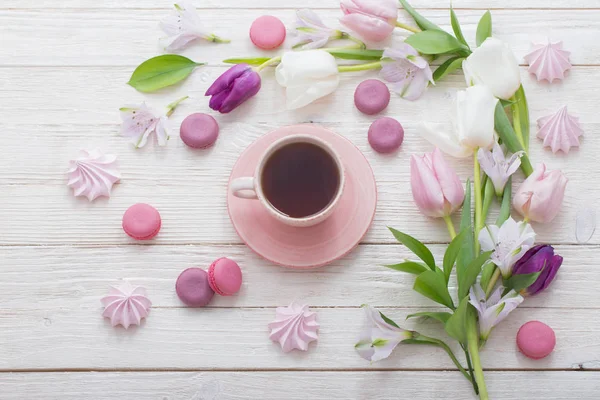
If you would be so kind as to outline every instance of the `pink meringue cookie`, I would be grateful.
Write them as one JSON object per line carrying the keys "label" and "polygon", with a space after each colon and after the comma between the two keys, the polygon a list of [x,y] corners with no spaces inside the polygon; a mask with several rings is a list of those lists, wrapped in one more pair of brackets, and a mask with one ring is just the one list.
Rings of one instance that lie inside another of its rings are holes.
{"label": "pink meringue cookie", "polygon": [[101,301],[105,308],[102,315],[106,318],[110,318],[112,326],[122,325],[126,330],[131,325],[140,325],[142,318],[148,317],[151,302],[147,296],[146,289],[139,286],[134,287],[129,282],[125,281],[122,285],[117,287],[112,286],[108,295],[102,298]]}
{"label": "pink meringue cookie", "polygon": [[86,196],[90,202],[98,197],[103,196],[110,197],[112,185],[120,180],[120,174],[117,168],[116,155],[105,155],[98,149],[91,151],[82,150],[80,156],[74,160],[70,160],[70,166],[68,172],[68,181],[67,185],[72,188],[75,196]]}
{"label": "pink meringue cookie", "polygon": [[523,57],[529,65],[528,71],[536,76],[538,81],[546,80],[551,83],[554,80],[562,80],[565,76],[565,72],[572,67],[569,58],[570,52],[566,51],[562,49],[562,42],[551,43],[548,39],[548,44],[533,44],[532,51]]}
{"label": "pink meringue cookie", "polygon": [[544,147],[550,147],[554,154],[560,150],[568,154],[571,147],[580,147],[579,137],[583,134],[583,130],[580,125],[577,117],[571,116],[568,112],[566,104],[554,114],[540,118],[537,122],[539,130],[537,134],[538,138],[543,139],[543,143]]}
{"label": "pink meringue cookie", "polygon": [[309,343],[318,339],[318,333],[319,325],[316,320],[318,314],[310,311],[308,305],[301,305],[293,301],[288,307],[278,307],[276,310],[276,319],[267,326],[271,329],[270,338],[271,340],[280,344],[284,352],[289,352],[294,349],[298,349],[307,352]]}

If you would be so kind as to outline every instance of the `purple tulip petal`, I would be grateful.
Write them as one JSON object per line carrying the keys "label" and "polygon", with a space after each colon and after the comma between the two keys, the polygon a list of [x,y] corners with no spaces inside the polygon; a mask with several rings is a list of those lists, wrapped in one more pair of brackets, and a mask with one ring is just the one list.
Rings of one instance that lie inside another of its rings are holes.
{"label": "purple tulip petal", "polygon": [[218,78],[215,81],[209,88],[205,94],[205,96],[211,96],[226,90],[233,84],[235,80],[252,67],[246,64],[239,64],[234,66],[229,69]]}

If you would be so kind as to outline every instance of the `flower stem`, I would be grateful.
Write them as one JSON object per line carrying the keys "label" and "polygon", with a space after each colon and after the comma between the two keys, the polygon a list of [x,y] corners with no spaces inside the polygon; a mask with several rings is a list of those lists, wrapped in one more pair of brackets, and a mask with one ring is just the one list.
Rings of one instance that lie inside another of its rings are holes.
{"label": "flower stem", "polygon": [[475,208],[474,212],[475,216],[474,237],[475,255],[479,255],[480,247],[479,241],[478,239],[479,233],[483,227],[482,222],[482,197],[481,182],[480,167],[477,155],[477,150],[474,153],[474,181],[475,203]]}
{"label": "flower stem", "polygon": [[468,380],[472,382],[471,377],[464,368],[454,354],[448,345],[444,341],[437,339],[428,337],[427,339],[433,343],[431,343],[445,350],[448,355],[453,362],[459,370],[465,377]]}
{"label": "flower stem", "polygon": [[492,202],[495,194],[495,189],[492,181],[488,178],[485,183],[485,186],[483,192],[483,196],[482,219],[482,229],[486,221],[489,211]]}
{"label": "flower stem", "polygon": [[357,44],[355,45],[357,46],[352,46],[352,48],[365,49],[367,48],[366,44],[362,41],[355,37],[345,32],[341,32],[340,39],[347,39]]}
{"label": "flower stem", "polygon": [[232,40],[222,38],[216,35],[212,34],[208,36],[207,39],[209,42],[220,43],[230,43],[231,41]]}
{"label": "flower stem", "polygon": [[490,295],[496,283],[500,276],[501,272],[499,268],[496,268],[486,288],[485,289],[486,299]]}
{"label": "flower stem", "polygon": [[185,96],[167,105],[167,111],[166,116],[169,117],[172,115],[178,105],[185,100],[189,98],[189,96]]}
{"label": "flower stem", "polygon": [[265,68],[272,65],[276,64],[280,62],[282,57],[274,57],[259,66],[255,69],[257,73],[258,72],[262,71]]}
{"label": "flower stem", "polygon": [[403,23],[396,21],[396,27],[407,30],[414,33],[418,33],[422,31],[420,29],[416,27],[412,27]]}
{"label": "flower stem", "polygon": [[453,239],[456,237],[456,233],[455,228],[450,216],[444,216],[443,218],[446,223],[448,231],[450,235],[451,239]]}
{"label": "flower stem", "polygon": [[475,392],[477,394],[479,394],[479,392],[477,384],[475,380],[471,359],[468,349],[461,344],[461,347],[463,347],[464,352],[468,367],[468,371],[471,377],[471,381]]}
{"label": "flower stem", "polygon": [[369,70],[379,69],[383,66],[382,65],[381,61],[377,61],[377,62],[362,64],[343,66],[339,66],[338,69],[339,72],[355,72]]}
{"label": "flower stem", "polygon": [[489,398],[479,355],[479,337],[476,324],[476,317],[471,313],[467,319],[467,331],[468,349],[470,353],[472,362],[474,377],[479,390],[479,396],[480,400],[489,400]]}

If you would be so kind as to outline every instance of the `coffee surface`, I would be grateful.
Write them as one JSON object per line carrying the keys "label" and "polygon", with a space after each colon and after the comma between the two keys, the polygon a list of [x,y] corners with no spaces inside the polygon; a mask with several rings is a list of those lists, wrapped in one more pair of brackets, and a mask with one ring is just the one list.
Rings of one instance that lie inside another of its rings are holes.
{"label": "coffee surface", "polygon": [[315,144],[307,143],[292,143],[282,147],[273,153],[267,160],[263,169],[261,180],[262,188],[267,201],[283,214],[293,218],[303,218],[316,214],[327,207],[333,200],[337,193],[340,182],[340,178],[336,162],[328,152]]}

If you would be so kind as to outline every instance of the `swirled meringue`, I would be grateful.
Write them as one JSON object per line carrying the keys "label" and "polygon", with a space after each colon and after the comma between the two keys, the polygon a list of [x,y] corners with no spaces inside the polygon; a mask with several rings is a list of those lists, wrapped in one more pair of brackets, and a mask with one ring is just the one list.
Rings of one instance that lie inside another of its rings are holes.
{"label": "swirled meringue", "polygon": [[103,317],[110,318],[112,326],[122,325],[126,329],[131,325],[140,325],[142,318],[147,317],[151,306],[151,302],[147,296],[146,289],[140,286],[132,286],[129,282],[125,281],[120,287],[112,286],[107,296],[103,297],[101,301],[105,308],[103,313]]}
{"label": "swirled meringue", "polygon": [[570,52],[566,51],[562,49],[562,42],[551,43],[548,39],[548,44],[533,44],[531,52],[524,57],[529,65],[528,71],[536,76],[538,81],[546,80],[551,83],[554,79],[562,80],[565,76],[565,72],[572,67],[569,58]]}
{"label": "swirled meringue", "polygon": [[316,320],[318,314],[310,311],[308,305],[303,305],[293,302],[287,307],[278,307],[276,310],[276,319],[267,326],[271,329],[270,339],[275,342],[279,342],[284,352],[289,352],[294,349],[298,349],[303,351],[307,351],[309,343],[318,339],[318,333],[319,325]]}
{"label": "swirled meringue", "polygon": [[579,136],[583,135],[583,129],[580,127],[579,118],[569,115],[566,104],[555,113],[555,114],[540,118],[537,122],[539,129],[537,137],[543,140],[544,147],[550,147],[554,154],[560,150],[568,154],[571,147],[579,147]]}
{"label": "swirled meringue", "polygon": [[90,202],[98,197],[103,196],[110,197],[112,185],[120,180],[120,174],[117,168],[116,155],[105,155],[99,150],[87,151],[83,150],[80,157],[74,160],[71,160],[68,172],[68,181],[67,185],[72,188],[75,196],[86,196]]}

